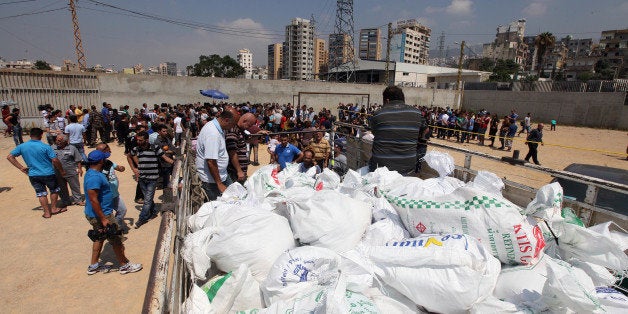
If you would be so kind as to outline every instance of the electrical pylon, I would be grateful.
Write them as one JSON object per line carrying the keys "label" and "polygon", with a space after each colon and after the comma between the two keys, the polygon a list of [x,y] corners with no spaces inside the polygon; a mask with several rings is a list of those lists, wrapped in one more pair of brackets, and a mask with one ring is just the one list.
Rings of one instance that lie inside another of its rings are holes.
{"label": "electrical pylon", "polygon": [[73,23],[74,33],[75,49],[77,57],[77,61],[80,71],[86,71],[86,60],[83,49],[78,20],[75,7],[74,0],[69,0],[69,4]]}

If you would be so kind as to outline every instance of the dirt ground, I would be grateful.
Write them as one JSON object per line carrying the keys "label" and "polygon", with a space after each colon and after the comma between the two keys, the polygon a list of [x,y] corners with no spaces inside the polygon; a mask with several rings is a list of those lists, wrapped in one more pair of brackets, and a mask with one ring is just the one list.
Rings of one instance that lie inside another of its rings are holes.
{"label": "dirt ground", "polygon": [[[144,264],[144,269],[137,273],[122,275],[116,272],[88,276],[85,271],[90,259],[91,242],[86,235],[89,225],[85,218],[82,207],[77,206],[69,207],[67,212],[46,220],[41,217],[42,213],[27,177],[12,166],[5,158],[14,146],[12,138],[0,138],[0,208],[5,215],[0,221],[0,266],[0,307],[4,313],[22,312],[115,313],[139,313],[142,306],[159,225],[159,219],[153,220],[138,230],[131,228],[125,243],[127,256],[134,262]],[[560,126],[556,132],[544,131],[545,146],[540,147],[539,158],[542,165],[555,169],[562,169],[572,163],[595,164],[624,169],[628,169],[625,152],[628,141],[627,133],[623,131],[603,130]],[[537,187],[547,183],[549,179],[542,175],[522,174],[519,169],[505,164],[489,162],[474,158],[471,163],[473,169],[490,169],[502,177]],[[128,169],[125,173],[119,174],[121,196],[128,206],[127,222],[130,227],[137,219],[139,206],[133,202],[135,184]],[[511,153],[471,144],[462,144],[465,148],[478,150],[496,156],[510,156]],[[118,164],[128,166],[121,147],[111,145],[113,153],[111,159]],[[117,266],[111,247],[107,245],[102,255],[104,261]],[[517,138],[513,148],[521,150],[521,158],[528,152],[522,138]],[[260,145],[259,161],[263,166],[269,161],[265,145]],[[452,154],[459,165],[464,162],[463,154]],[[157,191],[156,202],[160,203],[161,191]],[[565,148],[560,146],[572,146],[580,148]],[[447,140],[434,140],[440,144]],[[459,145],[454,140],[450,145]],[[251,173],[257,168],[252,166]]]}

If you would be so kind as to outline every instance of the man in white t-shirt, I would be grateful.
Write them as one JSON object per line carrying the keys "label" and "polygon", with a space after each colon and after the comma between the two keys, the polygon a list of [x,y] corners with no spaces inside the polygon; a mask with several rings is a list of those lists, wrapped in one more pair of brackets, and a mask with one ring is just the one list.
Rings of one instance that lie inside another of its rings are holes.
{"label": "man in white t-shirt", "polygon": [[69,145],[76,147],[85,163],[88,160],[84,150],[84,135],[86,131],[85,127],[81,124],[78,123],[78,119],[76,115],[70,115],[69,118],[70,124],[64,128],[64,133],[69,135]]}
{"label": "man in white t-shirt", "polygon": [[179,147],[180,144],[182,140],[182,136],[184,131],[182,116],[183,118],[183,113],[177,113],[177,116],[173,121],[175,129],[175,147]]}
{"label": "man in white t-shirt", "polygon": [[199,178],[202,182],[202,186],[205,191],[209,201],[216,200],[226,189],[232,182],[228,174],[227,169],[229,162],[229,156],[227,150],[225,138],[225,131],[234,127],[240,117],[234,115],[232,111],[228,110],[223,110],[219,116],[205,124],[201,130],[197,140],[196,154],[196,166]]}

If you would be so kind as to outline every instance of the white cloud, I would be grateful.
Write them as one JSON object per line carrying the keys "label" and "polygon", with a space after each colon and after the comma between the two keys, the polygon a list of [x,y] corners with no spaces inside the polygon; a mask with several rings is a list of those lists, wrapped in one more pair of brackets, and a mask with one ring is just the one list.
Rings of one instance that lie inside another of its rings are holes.
{"label": "white cloud", "polygon": [[531,3],[523,9],[523,14],[527,15],[528,16],[540,16],[544,15],[547,11],[547,6],[544,2],[534,1]]}
{"label": "white cloud", "polygon": [[444,12],[451,15],[456,15],[460,16],[471,15],[473,12],[473,1],[469,0],[452,0],[449,6],[445,7],[437,7],[429,6],[424,9],[426,14],[435,14]]}
{"label": "white cloud", "polygon": [[471,14],[473,10],[472,5],[473,7],[473,1],[469,0],[452,0],[451,4],[450,5],[446,7],[445,11],[449,14],[456,15],[469,15]]}

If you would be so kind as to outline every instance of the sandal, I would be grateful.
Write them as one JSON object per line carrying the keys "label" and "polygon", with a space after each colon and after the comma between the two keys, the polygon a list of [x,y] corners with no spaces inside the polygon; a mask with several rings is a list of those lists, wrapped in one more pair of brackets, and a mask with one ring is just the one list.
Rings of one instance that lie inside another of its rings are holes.
{"label": "sandal", "polygon": [[51,212],[51,215],[56,215],[67,211],[67,208],[66,207],[58,209],[56,212]]}
{"label": "sandal", "polygon": [[52,214],[48,216],[45,215],[47,214],[43,214],[42,217],[45,219],[50,219],[52,216]]}

